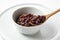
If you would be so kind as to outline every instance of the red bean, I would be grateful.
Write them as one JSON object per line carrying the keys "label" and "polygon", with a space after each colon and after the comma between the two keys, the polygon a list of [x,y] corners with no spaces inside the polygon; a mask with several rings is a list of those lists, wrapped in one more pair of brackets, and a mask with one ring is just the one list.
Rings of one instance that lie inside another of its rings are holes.
{"label": "red bean", "polygon": [[31,26],[38,25],[42,23],[46,20],[45,16],[42,16],[38,15],[38,16],[30,14],[22,14],[18,17],[17,22],[18,24],[24,26]]}

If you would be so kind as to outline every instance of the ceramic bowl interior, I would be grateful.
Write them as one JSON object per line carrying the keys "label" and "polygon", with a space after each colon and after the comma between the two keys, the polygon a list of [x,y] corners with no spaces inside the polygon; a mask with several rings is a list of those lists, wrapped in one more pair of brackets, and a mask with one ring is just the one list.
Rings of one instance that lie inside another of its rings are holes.
{"label": "ceramic bowl interior", "polygon": [[20,8],[16,10],[13,14],[13,19],[16,23],[16,21],[21,14],[27,14],[25,13],[30,14],[37,15],[41,15],[42,13],[43,12],[38,9],[33,7],[22,7],[24,8]]}

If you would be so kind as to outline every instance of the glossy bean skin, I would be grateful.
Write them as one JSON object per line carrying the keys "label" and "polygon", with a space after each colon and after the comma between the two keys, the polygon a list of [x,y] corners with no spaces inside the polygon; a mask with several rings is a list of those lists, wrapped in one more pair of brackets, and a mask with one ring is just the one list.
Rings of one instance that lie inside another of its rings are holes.
{"label": "glossy bean skin", "polygon": [[36,15],[38,16],[31,14],[22,14],[18,17],[17,22],[17,24],[24,26],[28,26],[26,27],[38,25],[42,23],[46,20],[46,17],[44,16]]}

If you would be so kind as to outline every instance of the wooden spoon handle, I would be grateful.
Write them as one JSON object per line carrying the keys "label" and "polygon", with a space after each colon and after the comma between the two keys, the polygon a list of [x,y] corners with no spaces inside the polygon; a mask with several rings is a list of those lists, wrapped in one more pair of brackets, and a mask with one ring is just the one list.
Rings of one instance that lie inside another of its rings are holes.
{"label": "wooden spoon handle", "polygon": [[60,11],[60,9],[59,9],[55,11],[47,15],[46,14],[46,19],[47,19],[53,15]]}

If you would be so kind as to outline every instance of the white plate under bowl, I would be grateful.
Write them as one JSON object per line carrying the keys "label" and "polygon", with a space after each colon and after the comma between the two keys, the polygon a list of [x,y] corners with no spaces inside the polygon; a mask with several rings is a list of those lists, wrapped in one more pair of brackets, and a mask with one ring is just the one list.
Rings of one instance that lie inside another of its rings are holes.
{"label": "white plate under bowl", "polygon": [[[40,32],[37,33],[37,34],[30,36],[20,34],[12,22],[11,16],[12,12],[19,8],[24,7],[35,7],[42,11],[44,14],[45,15],[51,12],[51,10],[42,5],[34,4],[20,4],[22,5],[17,5],[10,8],[6,10],[2,13],[4,15],[0,16],[0,32],[1,32],[8,38],[10,38],[7,40],[50,40],[54,38],[57,34],[58,32],[58,28],[60,25],[59,26],[60,19],[58,18],[60,14],[58,14],[54,16],[53,16],[46,21],[43,26],[43,27],[40,28]],[[56,21],[56,19],[57,19],[57,20]]]}

